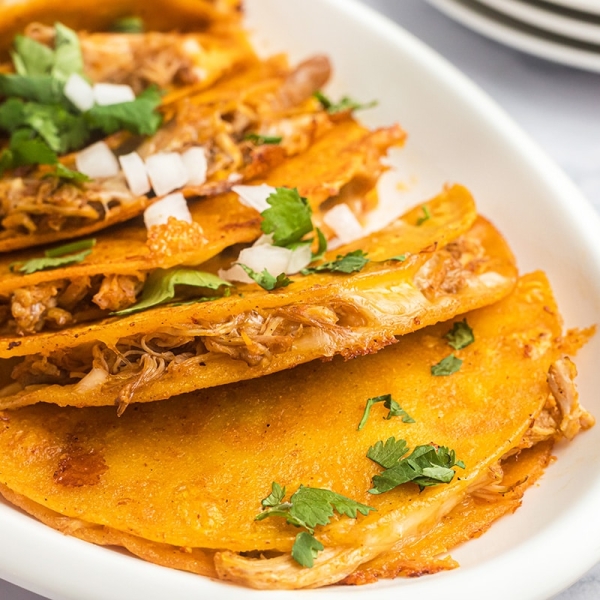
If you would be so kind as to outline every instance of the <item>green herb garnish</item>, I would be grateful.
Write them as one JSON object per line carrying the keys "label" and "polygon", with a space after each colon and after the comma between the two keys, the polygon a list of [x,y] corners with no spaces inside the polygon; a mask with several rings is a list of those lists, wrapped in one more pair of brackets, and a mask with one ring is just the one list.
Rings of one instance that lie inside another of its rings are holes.
{"label": "green herb garnish", "polygon": [[153,86],[146,89],[132,101],[105,106],[96,105],[89,110],[86,115],[92,129],[99,129],[106,134],[110,134],[122,129],[141,135],[151,135],[157,131],[162,121],[162,117],[156,110],[161,102],[161,93],[157,87]]}
{"label": "green herb garnish", "polygon": [[81,263],[91,252],[96,242],[95,238],[75,242],[51,249],[45,251],[44,257],[31,259],[17,267],[18,263],[12,263],[10,266],[11,271],[26,274],[30,274],[38,271],[58,268],[64,266]]}
{"label": "green herb garnish", "polygon": [[449,355],[436,364],[431,366],[430,371],[433,376],[448,376],[453,374],[460,370],[463,362],[462,360],[454,356],[454,353]]}
{"label": "green herb garnish", "polygon": [[143,33],[145,30],[144,22],[142,18],[135,16],[131,16],[125,17],[119,19],[114,22],[110,29],[111,32],[118,33],[130,33],[134,34]]}
{"label": "green herb garnish", "polygon": [[301,197],[296,189],[280,187],[266,199],[270,207],[261,213],[263,220],[261,226],[262,231],[267,234],[273,234],[273,244],[277,246],[286,247],[301,241],[304,236],[312,231],[313,227],[311,217],[312,211],[306,198]]}
{"label": "green herb garnish", "polygon": [[473,331],[467,322],[466,317],[463,321],[455,322],[452,328],[445,336],[448,341],[448,344],[453,348],[457,350],[463,349],[475,341]]}
{"label": "green herb garnish", "polygon": [[212,274],[189,268],[173,268],[171,269],[158,269],[150,273],[144,285],[140,301],[131,307],[110,314],[121,316],[130,314],[169,302],[175,298],[177,293],[177,286],[190,286],[199,290],[198,296],[202,299],[206,298],[203,290],[217,290],[224,285],[230,288],[231,284]]}
{"label": "green herb garnish", "polygon": [[400,255],[394,256],[388,259],[389,260],[399,262],[403,262],[407,260],[407,255],[405,254]]}
{"label": "green herb garnish", "polygon": [[266,136],[254,133],[249,133],[244,136],[244,140],[249,141],[257,145],[273,145],[280,144],[283,139],[281,136]]}
{"label": "green herb garnish", "polygon": [[246,273],[250,277],[262,288],[268,291],[272,291],[281,288],[286,287],[292,283],[292,282],[284,272],[275,277],[265,269],[259,273],[240,263],[237,263]]}
{"label": "green herb garnish", "polygon": [[375,404],[382,402],[384,403],[384,407],[388,409],[388,415],[384,418],[388,420],[394,417],[402,417],[402,421],[405,423],[415,423],[414,419],[405,411],[401,407],[392,397],[390,394],[380,396],[371,398],[367,400],[363,416],[359,424],[357,429],[360,430],[365,426],[369,417],[371,408]]}
{"label": "green herb garnish", "polygon": [[[156,132],[161,123],[162,118],[156,110],[161,101],[160,92],[155,88],[148,88],[132,102],[105,106],[96,106],[83,114],[73,106],[63,93],[64,85],[72,74],[83,76],[83,60],[79,39],[76,32],[56,22],[54,50],[26,36],[17,36],[14,42],[13,61],[16,73],[0,74],[0,96],[7,98],[0,106],[0,130],[11,134],[10,145],[0,156],[0,175],[7,169],[24,165],[57,164],[59,155],[80,149],[96,137],[124,129],[138,135],[150,135]],[[56,174],[63,179],[78,182],[83,180],[63,170],[57,167]]]}
{"label": "green herb garnish", "polygon": [[407,482],[412,482],[418,485],[421,490],[427,487],[451,482],[455,474],[453,467],[457,466],[464,469],[466,465],[461,461],[456,459],[455,451],[445,447],[432,444],[417,446],[408,457],[403,458],[409,450],[405,440],[390,437],[385,443],[380,441],[369,449],[367,456],[385,469],[381,474],[373,477],[373,487],[369,492],[373,494],[381,494]]}
{"label": "green herb garnish", "polygon": [[365,252],[361,250],[356,250],[345,255],[338,255],[336,260],[322,264],[316,267],[303,269],[301,272],[303,275],[307,275],[320,272],[346,273],[347,274],[362,270],[367,263],[370,262]]}
{"label": "green herb garnish", "polygon": [[347,111],[361,110],[371,108],[377,105],[377,101],[372,101],[368,103],[360,103],[346,96],[336,103],[330,99],[321,92],[319,91],[314,93],[314,97],[318,100],[324,109],[330,114],[334,114]]}
{"label": "green herb garnish", "polygon": [[423,212],[423,216],[418,218],[416,224],[418,226],[420,226],[427,221],[431,219],[431,215],[429,210],[427,206],[425,204],[421,207]]}
{"label": "green herb garnish", "polygon": [[317,227],[316,232],[318,243],[317,253],[312,253],[312,262],[322,259],[327,250],[328,246],[327,240],[324,234],[321,229]]}
{"label": "green herb garnish", "polygon": [[273,481],[271,494],[264,499],[261,503],[265,510],[256,516],[255,520],[260,521],[269,517],[280,517],[285,518],[287,523],[307,530],[297,535],[292,552],[292,557],[300,564],[305,567],[312,567],[318,552],[325,548],[313,535],[316,526],[328,524],[335,511],[351,518],[356,518],[358,514],[366,515],[375,509],[329,490],[302,486],[293,494],[288,502],[283,502],[287,490]]}

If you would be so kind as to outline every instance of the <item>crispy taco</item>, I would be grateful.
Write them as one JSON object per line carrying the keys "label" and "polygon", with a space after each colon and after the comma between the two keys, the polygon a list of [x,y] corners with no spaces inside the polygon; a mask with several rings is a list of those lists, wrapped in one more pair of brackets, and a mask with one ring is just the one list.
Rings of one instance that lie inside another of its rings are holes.
{"label": "crispy taco", "polygon": [[[37,249],[0,257],[0,305],[4,311],[0,324],[3,337],[24,336],[46,330],[57,330],[84,322],[105,318],[112,312],[128,308],[139,300],[145,281],[151,272],[179,265],[200,265],[233,244],[254,242],[261,234],[261,218],[256,209],[242,204],[236,193],[215,196],[189,205],[191,224],[171,217],[166,223],[146,227],[140,220],[97,234],[93,246],[81,253],[84,245],[67,245],[66,258],[44,260],[44,252]],[[373,203],[374,188],[383,169],[381,159],[390,145],[401,143],[405,135],[398,126],[370,132],[353,120],[345,119],[334,125],[305,151],[279,165],[262,164],[266,173],[256,183],[267,183],[272,186],[294,188],[309,201],[315,223],[320,224],[320,205],[350,204],[359,218]],[[56,247],[50,251],[58,255]]]}
{"label": "crispy taco", "polygon": [[[395,337],[499,300],[510,292],[516,281],[516,269],[513,256],[500,234],[485,220],[477,217],[473,200],[466,189],[455,185],[427,204],[428,220],[421,223],[422,205],[414,209],[384,229],[354,243],[327,253],[322,260],[278,286],[281,277],[272,277],[274,286],[237,283],[224,297],[153,307],[131,307],[116,317],[91,325],[80,325],[63,331],[0,339],[1,366],[3,373],[0,407],[17,407],[42,401],[75,406],[118,404],[121,413],[131,401],[146,402],[167,398],[178,393],[261,376],[319,358],[330,358],[338,353],[348,358],[376,351],[396,341]],[[152,277],[153,288],[144,298],[160,297],[164,284],[157,274]],[[169,269],[160,274],[171,282]],[[212,262],[222,263],[222,256]]]}
{"label": "crispy taco", "polygon": [[262,589],[319,587],[339,582],[354,583],[457,566],[436,556],[488,527],[497,517],[517,507],[523,490],[535,480],[547,463],[553,440],[570,438],[593,424],[593,418],[579,405],[574,384],[575,366],[565,354],[575,352],[586,334],[563,335],[558,311],[546,278],[539,272],[522,278],[511,296],[494,305],[402,337],[396,345],[353,361],[314,362],[286,372],[151,404],[134,406],[119,419],[111,408],[64,409],[46,404],[0,413],[0,492],[13,503],[60,531],[97,544],[122,546],[152,562]]}

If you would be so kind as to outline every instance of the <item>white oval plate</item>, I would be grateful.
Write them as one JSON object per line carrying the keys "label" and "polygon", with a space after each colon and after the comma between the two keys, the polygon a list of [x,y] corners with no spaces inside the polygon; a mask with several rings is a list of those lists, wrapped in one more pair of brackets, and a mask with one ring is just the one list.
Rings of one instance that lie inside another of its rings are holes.
{"label": "white oval plate", "polygon": [[[463,182],[472,189],[482,212],[502,229],[517,254],[522,271],[543,268],[549,273],[568,326],[583,326],[600,321],[600,224],[596,213],[559,169],[551,163],[496,105],[455,69],[408,34],[354,0],[306,0],[297,3],[278,0],[247,0],[249,20],[259,39],[267,40],[271,50],[289,49],[295,59],[316,52],[328,52],[336,67],[331,96],[344,92],[362,100],[379,99],[379,107],[363,114],[371,126],[400,121],[411,135],[406,149],[396,154],[404,169],[403,180],[413,186],[402,201],[435,191],[442,180]],[[301,600],[345,598],[369,598],[403,600],[484,598],[488,600],[539,600],[550,597],[579,577],[600,558],[600,518],[600,425],[555,452],[560,459],[548,469],[540,484],[526,494],[522,509],[495,524],[487,534],[452,553],[463,566],[455,571],[417,579],[388,581],[354,588],[340,587],[294,592],[256,592],[149,564],[120,552],[95,546],[59,534],[5,504],[0,504],[0,577],[55,600],[194,600],[245,600],[258,597]],[[599,339],[593,340],[578,358],[580,390],[584,404],[600,416],[600,373],[596,363],[600,350]],[[396,186],[388,186],[388,193],[400,194]]]}
{"label": "white oval plate", "polygon": [[558,63],[595,72],[600,72],[600,50],[581,42],[571,42],[567,39],[537,30],[532,29],[530,25],[525,25],[487,8],[475,0],[427,0],[450,17],[470,28],[488,37],[513,48]]}
{"label": "white oval plate", "polygon": [[561,7],[568,9],[591,13],[596,15],[600,14],[600,4],[599,0],[543,0]]}
{"label": "white oval plate", "polygon": [[566,16],[563,12],[554,11],[550,5],[542,7],[519,0],[477,0],[481,3],[497,11],[531,26],[569,38],[589,43],[600,44],[600,24],[586,19],[586,14],[576,18],[572,16]]}

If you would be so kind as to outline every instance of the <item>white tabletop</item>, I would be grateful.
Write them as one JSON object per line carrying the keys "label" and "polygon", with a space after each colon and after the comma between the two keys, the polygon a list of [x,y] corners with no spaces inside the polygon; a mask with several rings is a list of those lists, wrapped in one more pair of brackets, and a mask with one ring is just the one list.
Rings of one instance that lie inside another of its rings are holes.
{"label": "white tabletop", "polygon": [[[482,37],[451,21],[421,0],[362,0],[387,15],[438,51],[470,77],[501,105],[567,173],[600,212],[600,76],[557,65],[514,51]],[[600,564],[568,589],[557,596],[553,600],[597,600],[600,596]],[[41,597],[0,580],[0,600],[43,600]],[[569,550],[557,548],[558,552]]]}

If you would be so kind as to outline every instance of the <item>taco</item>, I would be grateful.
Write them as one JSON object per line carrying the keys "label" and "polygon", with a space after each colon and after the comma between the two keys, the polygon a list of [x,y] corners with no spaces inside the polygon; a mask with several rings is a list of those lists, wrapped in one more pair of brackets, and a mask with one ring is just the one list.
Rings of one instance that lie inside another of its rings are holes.
{"label": "taco", "polygon": [[[360,241],[362,250],[346,252],[343,246],[325,255],[323,261],[288,280],[290,284],[267,291],[256,284],[237,284],[228,295],[203,302],[181,302],[135,312],[135,305],[120,317],[61,331],[19,338],[0,339],[3,375],[0,407],[7,408],[42,402],[79,406],[117,404],[121,413],[130,402],[149,402],[188,391],[261,376],[319,358],[329,358],[339,353],[348,358],[373,352],[397,341],[395,337],[499,300],[511,291],[517,278],[514,258],[500,234],[485,219],[477,218],[473,200],[465,188],[454,186],[427,204],[430,218],[421,224],[422,205],[412,210],[397,221]],[[158,294],[163,284],[153,276],[154,290],[147,297]]]}
{"label": "taco", "polygon": [[[147,227],[140,220],[97,234],[93,246],[81,253],[69,254],[66,259],[44,261],[44,253],[38,250],[11,254],[0,258],[0,332],[8,338],[30,335],[45,330],[55,330],[107,317],[109,313],[126,309],[138,301],[146,279],[151,272],[179,265],[194,266],[202,264],[233,244],[254,242],[261,234],[261,218],[256,210],[240,203],[237,193],[229,193],[211,197],[189,205],[191,224],[171,217],[166,223]],[[351,119],[342,119],[310,144],[308,150],[280,164],[262,160],[263,178],[252,182],[299,189],[301,195],[308,198],[316,225],[320,223],[320,205],[341,203],[351,204],[359,218],[373,203],[374,188],[383,169],[381,159],[389,147],[403,142],[404,134],[398,126],[370,132]]]}
{"label": "taco", "polygon": [[[593,418],[579,405],[573,381],[576,369],[565,353],[574,354],[586,334],[563,335],[558,311],[546,278],[540,272],[523,277],[512,294],[497,304],[402,337],[395,346],[352,361],[313,362],[289,371],[157,403],[135,406],[119,419],[111,408],[64,409],[46,404],[0,413],[0,492],[10,501],[60,531],[98,544],[122,546],[152,562],[262,589],[319,587],[339,582],[356,583],[407,573],[419,565],[438,569],[455,565],[435,561],[436,555],[485,529],[502,514],[517,507],[520,493],[544,470],[553,440],[572,437],[593,424]],[[439,370],[451,355],[454,367]]]}

